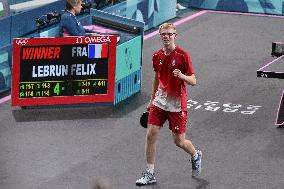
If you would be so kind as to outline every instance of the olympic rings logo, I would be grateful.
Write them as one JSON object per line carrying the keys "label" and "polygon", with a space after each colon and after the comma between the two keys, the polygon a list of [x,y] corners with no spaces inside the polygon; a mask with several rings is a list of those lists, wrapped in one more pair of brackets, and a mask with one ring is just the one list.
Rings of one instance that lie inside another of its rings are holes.
{"label": "olympic rings logo", "polygon": [[26,45],[28,43],[28,39],[17,39],[16,42],[17,45]]}

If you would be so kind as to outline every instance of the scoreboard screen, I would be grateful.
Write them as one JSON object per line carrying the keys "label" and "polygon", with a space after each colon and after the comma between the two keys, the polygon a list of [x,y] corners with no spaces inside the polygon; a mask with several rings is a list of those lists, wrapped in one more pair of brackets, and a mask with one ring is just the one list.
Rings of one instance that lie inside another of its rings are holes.
{"label": "scoreboard screen", "polygon": [[115,63],[116,55],[116,36],[89,36],[87,37],[75,37],[53,38],[34,38],[28,39],[24,38],[18,39],[14,39],[13,43],[12,90],[12,106],[30,106],[43,105],[66,104],[97,103],[95,102],[113,102],[114,96]]}

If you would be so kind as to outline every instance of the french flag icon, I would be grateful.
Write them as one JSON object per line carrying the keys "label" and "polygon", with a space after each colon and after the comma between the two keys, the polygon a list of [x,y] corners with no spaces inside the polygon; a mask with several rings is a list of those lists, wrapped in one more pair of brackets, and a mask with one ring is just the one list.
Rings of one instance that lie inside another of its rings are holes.
{"label": "french flag icon", "polygon": [[88,58],[107,58],[108,56],[108,44],[88,44]]}

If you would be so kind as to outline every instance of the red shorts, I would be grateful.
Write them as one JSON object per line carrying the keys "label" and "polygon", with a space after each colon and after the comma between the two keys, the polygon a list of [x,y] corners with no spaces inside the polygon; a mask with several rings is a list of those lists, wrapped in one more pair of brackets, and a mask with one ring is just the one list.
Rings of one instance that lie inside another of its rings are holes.
{"label": "red shorts", "polygon": [[176,112],[172,112],[166,111],[160,108],[153,105],[150,108],[149,112],[148,123],[149,124],[157,126],[162,127],[166,120],[170,121],[169,122],[169,129],[174,133],[176,133],[181,134],[186,132],[187,122],[187,113],[186,111]]}

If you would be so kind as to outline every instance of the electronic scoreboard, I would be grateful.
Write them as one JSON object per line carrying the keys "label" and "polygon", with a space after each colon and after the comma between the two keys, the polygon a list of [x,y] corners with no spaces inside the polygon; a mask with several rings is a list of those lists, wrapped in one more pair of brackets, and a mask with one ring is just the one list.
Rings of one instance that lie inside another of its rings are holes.
{"label": "electronic scoreboard", "polygon": [[114,101],[115,64],[116,56],[116,47],[117,37],[110,35],[100,36],[73,37],[55,38],[18,38],[13,40],[13,54],[12,77],[12,106],[30,106],[45,105],[68,104],[77,104],[88,103],[105,102],[110,103]]}

